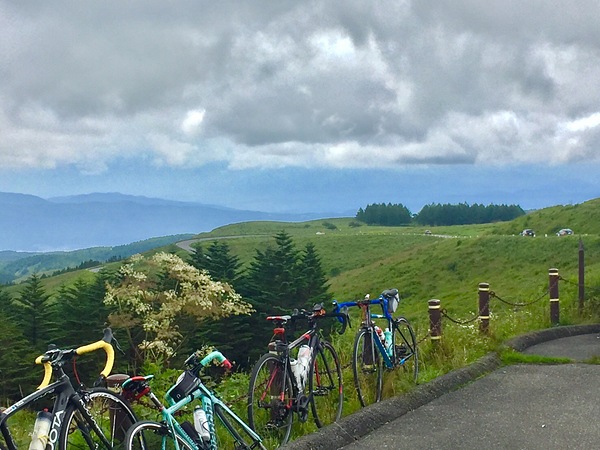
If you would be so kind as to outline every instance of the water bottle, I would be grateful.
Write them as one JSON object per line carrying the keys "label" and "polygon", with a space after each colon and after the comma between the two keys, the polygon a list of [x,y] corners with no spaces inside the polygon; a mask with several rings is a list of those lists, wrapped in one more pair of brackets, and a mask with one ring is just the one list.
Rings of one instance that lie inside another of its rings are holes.
{"label": "water bottle", "polygon": [[303,345],[299,347],[298,357],[298,361],[301,366],[302,366],[305,376],[308,372],[309,364],[310,366],[311,354],[312,352],[310,347],[307,345]]}
{"label": "water bottle", "polygon": [[384,344],[388,354],[390,357],[390,359],[393,355],[392,340],[392,334],[388,327],[386,328],[384,332],[385,343]]}
{"label": "water bottle", "polygon": [[290,359],[290,365],[292,373],[295,379],[297,385],[299,389],[303,389],[303,384],[302,367],[298,362],[298,360],[291,358]]}
{"label": "water bottle", "polygon": [[52,414],[46,410],[38,412],[38,413],[36,418],[32,435],[32,439],[29,446],[29,450],[45,450],[46,445],[48,441],[48,437],[51,425],[52,419]]}
{"label": "water bottle", "polygon": [[200,406],[196,406],[194,410],[194,427],[200,436],[202,440],[206,442],[210,440],[210,431],[208,422],[206,414],[204,410]]}
{"label": "water bottle", "polygon": [[374,328],[377,335],[382,343],[385,344],[385,337],[383,332],[379,326],[378,327],[376,324]]}
{"label": "water bottle", "polygon": [[306,381],[312,353],[311,348],[307,345],[303,345],[299,347],[297,360],[296,369],[292,366],[299,388],[303,388]]}

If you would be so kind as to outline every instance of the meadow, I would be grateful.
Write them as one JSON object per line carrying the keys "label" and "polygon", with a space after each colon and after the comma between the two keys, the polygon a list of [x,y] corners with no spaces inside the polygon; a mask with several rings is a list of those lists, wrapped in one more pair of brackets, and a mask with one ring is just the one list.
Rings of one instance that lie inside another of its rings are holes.
{"label": "meadow", "polygon": [[[415,328],[420,349],[420,368],[419,383],[424,383],[452,370],[469,364],[491,351],[503,352],[502,343],[510,338],[530,331],[549,327],[548,269],[557,268],[561,277],[560,288],[561,325],[598,322],[600,315],[600,221],[591,220],[599,216],[600,202],[596,200],[580,205],[559,206],[531,213],[511,222],[469,226],[437,227],[386,227],[359,225],[352,219],[327,219],[298,223],[270,222],[251,222],[229,225],[194,237],[207,246],[215,239],[224,239],[243,265],[248,265],[257,251],[273,245],[273,236],[280,231],[288,232],[299,249],[312,242],[318,253],[333,296],[339,301],[358,300],[368,293],[373,297],[388,288],[398,288],[401,300],[397,313],[408,318]],[[354,334],[361,320],[353,311],[353,327],[344,336],[333,335],[332,339],[341,356],[345,387],[344,416],[360,408],[354,391],[350,361]],[[248,374],[234,373],[216,387],[219,392],[244,417]],[[470,321],[477,314],[478,284],[486,282],[499,298],[492,298],[489,335],[479,333],[477,321]],[[444,320],[442,341],[434,345],[428,338],[429,329],[428,304],[429,299],[439,299],[447,315],[465,324]],[[386,378],[384,396],[389,397],[409,390],[414,386],[400,370]],[[578,254],[580,243],[585,247],[586,303],[583,313],[578,312]],[[80,278],[92,275],[89,271],[67,273],[43,280],[49,293]],[[154,385],[155,392],[164,392],[179,372],[147,366],[159,376]],[[315,427],[310,421],[294,429],[295,436],[313,431]],[[187,257],[188,251],[174,245],[152,251],[165,250]],[[576,235],[559,237],[554,232],[563,227],[573,228]],[[518,234],[525,227],[536,229],[537,237],[525,237]],[[154,413],[140,409],[141,416],[148,417]],[[120,263],[116,262],[109,265],[116,268]],[[530,304],[521,308],[514,304]],[[19,286],[11,286],[13,293]]]}

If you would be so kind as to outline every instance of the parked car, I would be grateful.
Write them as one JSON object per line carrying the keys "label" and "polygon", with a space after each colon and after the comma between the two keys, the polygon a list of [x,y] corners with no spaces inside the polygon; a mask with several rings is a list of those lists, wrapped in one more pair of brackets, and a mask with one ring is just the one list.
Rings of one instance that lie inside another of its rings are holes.
{"label": "parked car", "polygon": [[430,235],[433,233],[429,230],[425,230],[424,234],[426,235]]}
{"label": "parked car", "polygon": [[559,230],[556,234],[558,235],[556,236],[561,236],[572,235],[573,233],[573,231],[572,230],[568,228],[566,228]]}
{"label": "parked car", "polygon": [[530,229],[524,229],[521,233],[522,236],[526,236],[535,237],[535,233],[534,230]]}

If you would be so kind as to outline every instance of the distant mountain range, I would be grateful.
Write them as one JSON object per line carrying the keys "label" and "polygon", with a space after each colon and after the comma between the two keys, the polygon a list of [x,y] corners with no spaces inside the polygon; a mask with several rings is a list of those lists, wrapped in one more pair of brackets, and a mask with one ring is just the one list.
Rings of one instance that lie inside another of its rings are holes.
{"label": "distant mountain range", "polygon": [[33,195],[0,192],[0,250],[27,252],[66,251],[101,246],[116,246],[156,237],[190,233],[194,234],[209,231],[220,226],[240,222],[266,220],[292,222],[339,216],[313,213],[299,214],[270,213],[255,211],[236,210],[217,206],[111,193],[97,193],[44,199]]}

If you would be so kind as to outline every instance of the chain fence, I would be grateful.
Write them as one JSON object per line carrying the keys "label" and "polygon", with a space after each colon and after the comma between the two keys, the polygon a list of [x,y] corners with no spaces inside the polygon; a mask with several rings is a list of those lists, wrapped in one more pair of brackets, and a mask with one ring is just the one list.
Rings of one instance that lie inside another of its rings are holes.
{"label": "chain fence", "polygon": [[582,287],[584,288],[586,292],[591,291],[597,294],[600,294],[600,288],[595,286],[592,286],[584,284],[583,285],[577,282],[574,282],[569,280],[562,277],[560,277],[560,280],[565,282],[565,283],[573,286]]}

